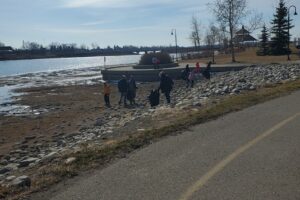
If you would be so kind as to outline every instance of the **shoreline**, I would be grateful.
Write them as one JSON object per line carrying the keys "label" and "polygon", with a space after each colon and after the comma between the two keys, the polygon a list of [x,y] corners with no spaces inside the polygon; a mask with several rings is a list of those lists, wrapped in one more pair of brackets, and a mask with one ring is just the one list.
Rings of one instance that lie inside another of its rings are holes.
{"label": "shoreline", "polygon": [[159,83],[142,83],[138,85],[137,99],[138,107],[125,108],[117,104],[119,96],[115,86],[113,86],[111,101],[114,106],[110,109],[105,108],[103,104],[102,87],[100,83],[92,85],[78,85],[31,88],[21,90],[26,93],[21,98],[20,103],[28,105],[35,109],[46,109],[50,112],[45,112],[38,115],[26,116],[16,116],[0,117],[0,131],[10,135],[3,135],[0,139],[1,144],[0,169],[8,169],[0,178],[3,184],[11,184],[5,179],[9,176],[25,174],[27,169],[46,165],[52,161],[62,162],[66,153],[76,152],[88,145],[100,146],[113,142],[119,138],[128,137],[132,134],[160,128],[171,125],[184,113],[191,113],[200,111],[210,106],[218,105],[221,100],[249,92],[253,93],[263,87],[272,84],[276,85],[288,81],[299,80],[300,74],[300,65],[295,63],[290,65],[264,65],[246,69],[236,72],[229,72],[215,76],[209,81],[200,78],[192,89],[186,89],[184,81],[176,81],[171,97],[173,104],[164,106],[165,96],[161,95],[161,104],[155,109],[150,108],[146,98],[150,90],[157,87]]}
{"label": "shoreline", "polygon": [[47,72],[43,72],[29,73],[11,76],[6,76],[0,77],[0,98],[1,102],[0,107],[0,115],[7,114],[1,111],[4,109],[9,111],[10,109],[6,107],[10,105],[16,106],[16,101],[20,95],[19,92],[22,88],[50,86],[57,86],[78,85],[82,85],[87,84],[87,85],[99,83],[102,79],[101,70],[99,67],[90,67],[86,68],[57,70]]}

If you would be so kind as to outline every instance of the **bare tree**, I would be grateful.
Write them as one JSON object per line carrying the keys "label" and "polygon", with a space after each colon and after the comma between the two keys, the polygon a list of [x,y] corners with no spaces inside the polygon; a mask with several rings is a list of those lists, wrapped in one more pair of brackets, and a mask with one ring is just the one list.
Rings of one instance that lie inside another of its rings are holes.
{"label": "bare tree", "polygon": [[201,33],[200,31],[201,23],[194,15],[192,18],[191,25],[192,31],[190,37],[190,38],[193,43],[195,47],[195,49],[199,51],[201,39]]}
{"label": "bare tree", "polygon": [[93,49],[98,49],[99,47],[99,45],[95,42],[91,43],[92,50]]}
{"label": "bare tree", "polygon": [[42,45],[35,42],[28,42],[30,41],[26,42],[24,40],[22,46],[23,50],[30,50],[30,51],[43,49],[43,46]]}
{"label": "bare tree", "polygon": [[248,21],[246,26],[245,26],[247,30],[251,33],[256,30],[263,28],[263,15],[262,13],[254,12],[253,13],[250,17]]}
{"label": "bare tree", "polygon": [[211,25],[208,30],[206,34],[205,41],[206,39],[206,44],[207,44],[210,50],[210,54],[212,55],[212,60],[213,58],[212,62],[215,63],[215,47],[216,43],[220,41],[220,38],[221,36],[219,28],[218,29],[215,25]]}
{"label": "bare tree", "polygon": [[217,39],[220,46],[220,49],[227,49],[228,47],[228,31],[226,31],[226,27],[225,25],[220,23],[218,29],[219,30],[218,37]]}
{"label": "bare tree", "polygon": [[80,47],[81,50],[88,50],[88,46],[84,44],[81,44]]}
{"label": "bare tree", "polygon": [[218,22],[225,25],[229,29],[230,37],[230,43],[232,58],[232,62],[236,62],[233,41],[234,31],[243,18],[247,15],[246,6],[246,0],[215,0],[214,4],[213,2],[212,10],[216,17]]}

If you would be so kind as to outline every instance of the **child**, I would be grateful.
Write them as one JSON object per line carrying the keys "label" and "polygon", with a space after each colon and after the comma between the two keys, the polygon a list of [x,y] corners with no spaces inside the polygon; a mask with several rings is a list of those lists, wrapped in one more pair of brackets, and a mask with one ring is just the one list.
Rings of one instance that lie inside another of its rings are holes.
{"label": "child", "polygon": [[198,61],[196,64],[195,73],[200,73],[200,65]]}
{"label": "child", "polygon": [[192,70],[189,74],[188,78],[189,82],[189,83],[188,87],[190,85],[192,89],[194,85],[195,74],[195,70]]}
{"label": "child", "polygon": [[110,87],[105,81],[104,83],[104,91],[103,92],[104,96],[104,100],[107,107],[111,107],[110,102],[109,96],[110,94]]}

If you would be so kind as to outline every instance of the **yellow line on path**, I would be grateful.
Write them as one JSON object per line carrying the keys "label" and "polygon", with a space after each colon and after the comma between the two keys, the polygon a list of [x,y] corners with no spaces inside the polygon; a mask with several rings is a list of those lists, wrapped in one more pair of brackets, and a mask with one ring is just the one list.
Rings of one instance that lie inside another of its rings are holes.
{"label": "yellow line on path", "polygon": [[273,133],[275,131],[279,129],[285,125],[286,124],[293,120],[300,115],[300,113],[298,113],[282,121],[270,129],[263,133],[244,145],[240,147],[235,151],[231,154],[221,161],[209,171],[204,175],[196,182],[189,188],[187,190],[181,197],[179,200],[187,200],[192,197],[192,196],[195,192],[199,190],[214,176],[219,172],[224,169],[227,165],[239,156],[244,152],[253,146],[257,143]]}

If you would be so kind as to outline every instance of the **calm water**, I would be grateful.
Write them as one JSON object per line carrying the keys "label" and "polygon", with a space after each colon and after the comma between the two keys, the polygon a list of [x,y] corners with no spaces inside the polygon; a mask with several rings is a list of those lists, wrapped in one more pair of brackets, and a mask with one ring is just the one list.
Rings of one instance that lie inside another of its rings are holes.
{"label": "calm water", "polygon": [[[104,56],[98,56],[96,57],[87,57],[65,58],[42,59],[26,60],[2,61],[0,61],[0,76],[9,76],[13,75],[31,73],[40,72],[55,71],[69,69],[75,69],[93,67],[100,66],[104,66]],[[106,65],[114,65],[125,64],[138,63],[141,56],[139,55],[129,55],[125,56],[106,56]]]}

